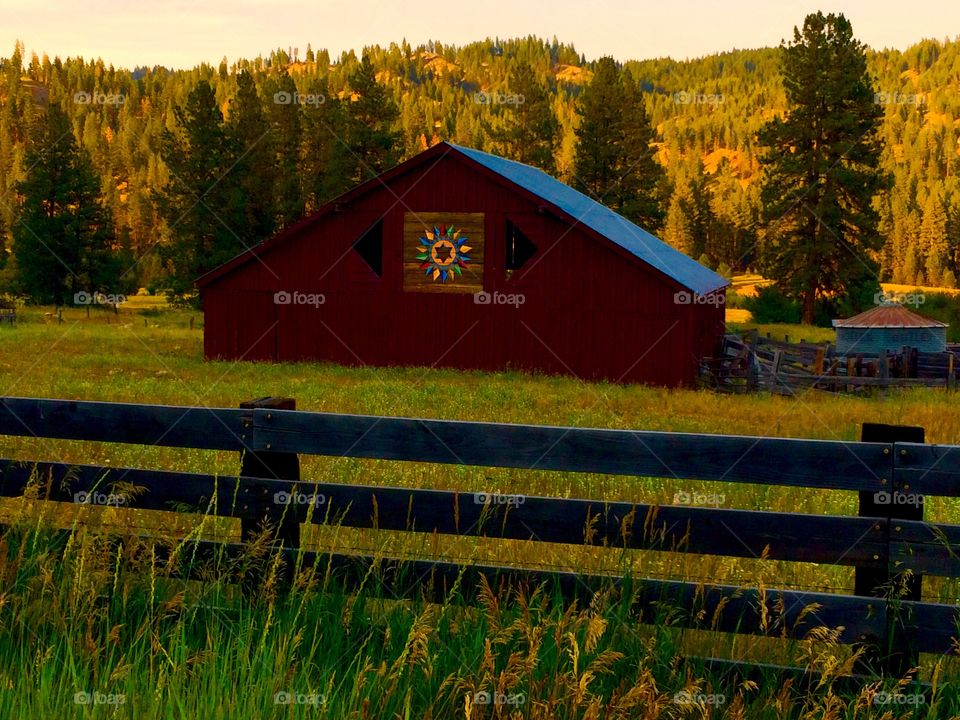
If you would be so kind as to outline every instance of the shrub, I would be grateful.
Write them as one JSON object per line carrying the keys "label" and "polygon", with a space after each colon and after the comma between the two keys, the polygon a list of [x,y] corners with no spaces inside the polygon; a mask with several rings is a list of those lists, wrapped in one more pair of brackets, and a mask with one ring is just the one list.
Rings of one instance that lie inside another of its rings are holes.
{"label": "shrub", "polygon": [[739,295],[734,289],[729,289],[727,292],[725,305],[729,308],[739,309],[740,308],[746,308],[749,298]]}
{"label": "shrub", "polygon": [[947,336],[949,342],[960,342],[960,296],[947,293],[923,293],[924,303],[916,307],[911,307],[910,309],[925,317],[948,323]]}
{"label": "shrub", "polygon": [[776,286],[767,286],[758,289],[756,296],[742,299],[744,307],[751,312],[754,322],[762,324],[787,323],[799,323],[801,318],[801,306],[797,301],[789,299]]}

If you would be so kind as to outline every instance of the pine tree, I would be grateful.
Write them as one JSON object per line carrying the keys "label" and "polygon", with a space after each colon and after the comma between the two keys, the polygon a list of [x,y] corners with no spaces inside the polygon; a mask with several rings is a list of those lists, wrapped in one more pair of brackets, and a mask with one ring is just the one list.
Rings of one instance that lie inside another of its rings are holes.
{"label": "pine tree", "polygon": [[661,204],[664,173],[654,158],[653,135],[639,88],[625,72],[622,76],[613,59],[606,56],[598,61],[592,82],[583,90],[577,106],[580,123],[576,131],[577,145],[574,166],[574,186],[644,227],[654,230],[659,228],[663,218]]}
{"label": "pine tree", "polygon": [[577,107],[579,126],[576,131],[577,142],[574,166],[574,186],[601,203],[612,202],[613,191],[620,178],[618,172],[622,155],[622,134],[621,117],[624,100],[617,67],[612,58],[604,57],[597,62],[592,81],[581,93]]}
{"label": "pine tree", "polygon": [[[503,113],[505,126],[496,130],[486,123],[485,129],[493,142],[495,150],[505,157],[538,167],[548,173],[556,174],[555,154],[559,145],[559,123],[553,111],[548,91],[537,79],[532,67],[525,63],[519,63],[511,69],[508,82],[508,94],[504,97]],[[491,97],[499,99],[498,94]]]}
{"label": "pine tree", "polygon": [[175,297],[196,303],[195,283],[196,279],[252,245],[254,241],[244,223],[245,209],[237,181],[236,162],[240,153],[228,134],[214,91],[206,81],[201,80],[189,94],[184,106],[175,109],[176,130],[165,130],[162,135],[162,154],[171,178],[156,198],[170,237],[170,242],[161,248],[165,265],[171,269],[171,290]]}
{"label": "pine tree", "polygon": [[928,284],[932,286],[939,286],[942,280],[942,266],[940,256],[935,253],[930,253],[927,258],[925,268],[925,276]]}
{"label": "pine tree", "polygon": [[358,97],[356,101],[348,101],[345,128],[348,149],[354,160],[354,171],[351,179],[358,183],[376,176],[396,164],[400,156],[402,136],[394,127],[399,115],[398,107],[385,88],[377,82],[373,65],[368,55],[364,55],[362,61],[349,78],[349,86]]}
{"label": "pine tree", "polygon": [[244,225],[252,241],[258,242],[270,236],[275,231],[277,219],[275,193],[278,168],[274,161],[271,127],[264,113],[253,76],[246,69],[237,76],[237,91],[230,103],[227,125],[231,143],[240,153],[232,172],[237,179],[238,190],[242,195]]}
{"label": "pine tree", "polygon": [[934,286],[940,283],[942,271],[948,260],[949,250],[946,209],[941,191],[937,187],[930,195],[925,205],[920,231],[919,244],[922,251],[926,257],[926,274],[927,282]]}
{"label": "pine tree", "polygon": [[28,172],[15,189],[22,199],[13,232],[18,286],[33,302],[60,305],[74,302],[80,293],[104,292],[110,294],[123,294],[119,286],[120,260],[113,252],[115,240],[111,213],[103,206],[101,187],[91,163],[85,152],[77,147],[68,118],[58,104],[51,103],[44,116],[38,118],[32,130],[32,140],[27,151]]}
{"label": "pine tree", "polygon": [[911,284],[916,281],[919,270],[919,262],[917,256],[916,248],[912,245],[907,248],[905,256],[904,263],[898,280],[906,284]]}
{"label": "pine tree", "polygon": [[695,241],[694,234],[694,224],[690,212],[688,199],[683,196],[682,192],[675,192],[671,199],[663,232],[663,240],[676,249],[688,255],[692,254]]}
{"label": "pine tree", "polygon": [[299,169],[302,128],[301,117],[303,105],[295,83],[284,68],[276,78],[272,78],[265,83],[267,109],[266,116],[271,130],[268,137],[275,169],[274,184],[275,217],[277,226],[282,228],[303,216],[305,202]]}
{"label": "pine tree", "polygon": [[[9,255],[9,250],[6,226],[2,215],[0,215],[0,271],[6,268]],[[4,292],[4,290],[0,288],[0,292]]]}
{"label": "pine tree", "polygon": [[355,161],[343,139],[346,134],[345,110],[337,97],[330,92],[327,82],[323,80],[316,80],[310,85],[309,93],[317,98],[323,98],[323,102],[315,106],[310,106],[304,116],[301,153],[307,211],[314,211],[322,205],[348,190],[353,183],[352,176]]}
{"label": "pine tree", "polygon": [[764,270],[787,295],[801,299],[803,322],[813,323],[817,300],[827,295],[848,296],[856,305],[871,287],[879,289],[877,264],[872,256],[883,244],[877,230],[878,215],[871,204],[874,195],[886,185],[886,177],[877,169],[881,147],[877,135],[881,112],[875,102],[863,45],[853,37],[852,27],[843,15],[817,13],[806,16],[802,32],[795,28],[793,42],[781,45],[783,80],[789,106],[787,119],[776,118],[761,129],[760,140],[769,150],[762,160],[764,168],[762,199],[766,242],[762,262]]}
{"label": "pine tree", "polygon": [[948,265],[954,270],[955,274],[960,270],[960,187],[952,192],[947,212],[947,226],[948,256],[949,258]]}
{"label": "pine tree", "polygon": [[665,169],[656,161],[655,135],[646,111],[644,98],[639,86],[625,71],[621,78],[624,102],[620,121],[623,135],[620,162],[620,178],[615,192],[619,197],[617,205],[622,214],[642,227],[654,232],[661,227],[664,219],[663,206],[666,201]]}

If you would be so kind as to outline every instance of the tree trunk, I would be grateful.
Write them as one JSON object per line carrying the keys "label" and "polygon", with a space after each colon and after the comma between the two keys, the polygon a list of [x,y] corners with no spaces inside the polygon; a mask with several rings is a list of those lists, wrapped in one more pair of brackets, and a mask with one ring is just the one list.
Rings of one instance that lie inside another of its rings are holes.
{"label": "tree trunk", "polygon": [[811,286],[804,293],[802,299],[803,303],[802,318],[802,322],[811,326],[814,322],[814,318],[816,294],[816,288]]}

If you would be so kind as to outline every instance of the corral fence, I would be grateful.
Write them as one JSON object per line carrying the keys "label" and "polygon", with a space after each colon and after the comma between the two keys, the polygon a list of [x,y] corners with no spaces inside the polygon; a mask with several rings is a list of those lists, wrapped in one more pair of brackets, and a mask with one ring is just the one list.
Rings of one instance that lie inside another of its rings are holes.
{"label": "corral fence", "polygon": [[[566,598],[588,602],[597,591],[609,591],[630,598],[638,623],[656,624],[665,605],[681,610],[670,618],[671,625],[786,639],[804,638],[817,627],[840,628],[839,642],[864,648],[863,675],[902,674],[916,664],[920,653],[957,654],[957,605],[922,601],[924,576],[960,577],[960,526],[924,521],[924,498],[960,497],[960,446],[924,444],[923,429],[865,424],[861,442],[813,440],[467,422],[296,411],[292,398],[263,398],[234,409],[0,397],[0,435],[233,451],[241,452],[241,473],[234,477],[53,462],[21,458],[0,460],[0,496],[16,497],[39,490],[42,500],[66,503],[85,502],[131,484],[139,489],[124,499],[125,508],[204,513],[240,519],[245,542],[267,523],[287,567],[313,562],[342,580],[347,589],[368,581],[371,567],[388,596],[443,601],[451,592],[468,599],[484,575],[492,588],[546,582]],[[473,536],[814,563],[855,568],[854,595],[780,588],[753,589],[729,585],[558,571],[501,565],[392,558],[354,553],[314,552],[299,548],[301,522],[349,527]],[[512,503],[485,488],[464,492],[331,483],[300,478],[299,454],[414,462],[715,481],[859,493],[859,515],[847,516],[526,496]],[[242,557],[245,543],[190,540],[192,557]],[[732,660],[711,657],[710,664],[729,668]],[[289,501],[299,495],[314,499],[304,503]],[[157,563],[167,560],[158,544]]]}
{"label": "corral fence", "polygon": [[8,324],[13,326],[16,322],[16,309],[12,308],[4,308],[0,307],[0,325]]}
{"label": "corral fence", "polygon": [[790,342],[788,337],[781,341],[760,334],[755,330],[743,335],[729,334],[724,337],[719,357],[703,359],[699,375],[706,386],[725,392],[749,392],[763,390],[781,394],[792,394],[797,391],[811,388],[825,391],[855,393],[875,388],[914,387],[955,388],[960,371],[960,347],[950,346],[943,352],[922,352],[907,346],[895,352],[840,354],[831,343]]}

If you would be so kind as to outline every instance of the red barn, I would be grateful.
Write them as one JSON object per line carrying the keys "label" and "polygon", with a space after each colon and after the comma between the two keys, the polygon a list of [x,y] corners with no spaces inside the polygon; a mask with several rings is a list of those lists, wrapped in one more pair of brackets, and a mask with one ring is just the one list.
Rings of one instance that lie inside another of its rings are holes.
{"label": "red barn", "polygon": [[319,360],[349,365],[449,367],[486,370],[516,369],[573,375],[582,378],[678,386],[694,382],[700,357],[713,354],[723,335],[726,280],[609,209],[533,167],[448,143],[441,143],[339,197],[316,212],[199,279],[205,314],[204,338],[206,358],[276,361]]}

